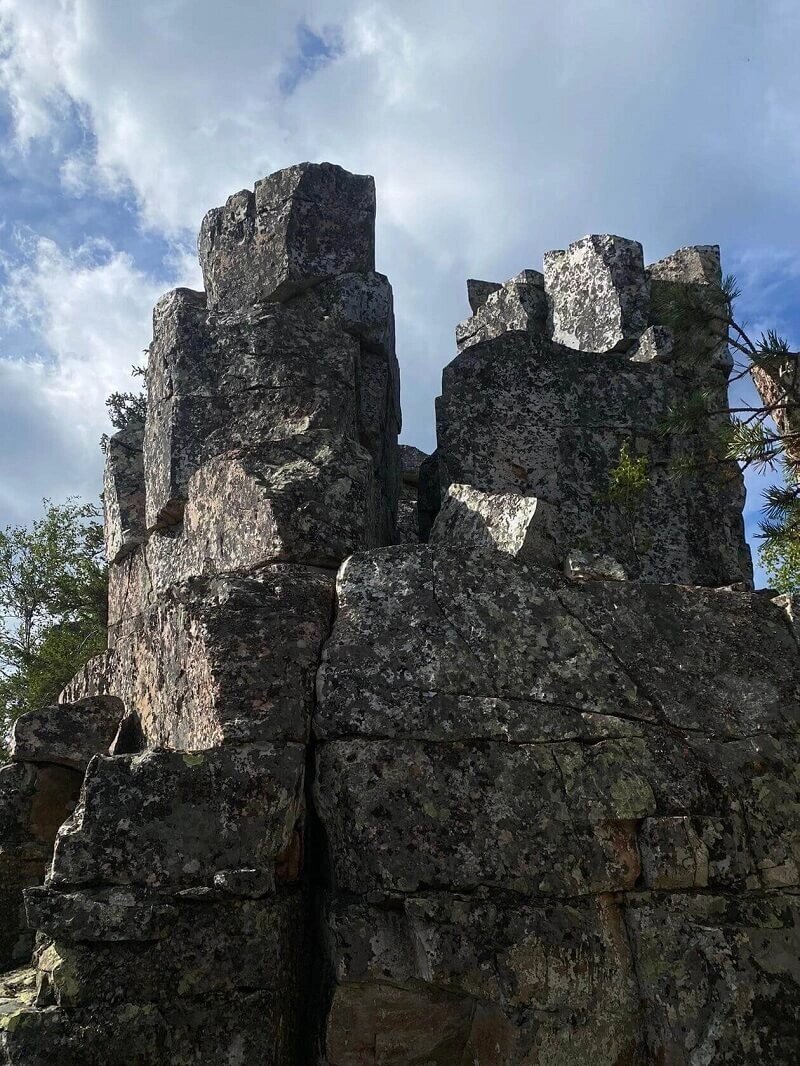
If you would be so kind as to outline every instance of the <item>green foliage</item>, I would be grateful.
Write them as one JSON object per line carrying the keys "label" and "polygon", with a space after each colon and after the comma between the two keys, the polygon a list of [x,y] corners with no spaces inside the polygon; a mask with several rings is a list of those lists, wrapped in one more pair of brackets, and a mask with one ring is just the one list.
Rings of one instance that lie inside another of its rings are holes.
{"label": "green foliage", "polygon": [[648,460],[646,456],[635,457],[630,454],[630,444],[626,441],[621,444],[617,464],[609,471],[609,484],[605,497],[628,515],[632,515],[641,505],[650,482],[648,470]]}
{"label": "green foliage", "polygon": [[639,538],[637,534],[637,523],[636,516],[644,501],[644,498],[650,484],[649,464],[646,456],[631,456],[629,442],[622,441],[616,465],[609,470],[609,480],[604,499],[618,508],[622,516],[629,535],[632,551],[637,563],[641,563]]}
{"label": "green foliage", "polygon": [[[146,389],[142,392],[136,393],[129,391],[115,391],[106,400],[106,405],[111,423],[115,430],[121,430],[133,425],[145,424],[147,409],[147,398]],[[145,372],[144,368],[139,366],[132,366],[131,371],[133,377],[144,378]],[[104,451],[108,449],[108,434],[103,434],[101,438],[101,446]]]}
{"label": "green foliage", "polygon": [[764,492],[764,518],[761,524],[759,555],[762,564],[767,573],[771,586],[781,592],[800,592],[800,488],[791,482],[792,470],[784,469],[784,484],[771,486]]}
{"label": "green foliage", "polygon": [[71,499],[59,505],[44,501],[44,515],[29,527],[11,526],[0,532],[0,742],[5,738],[12,723],[20,714],[54,701],[66,683],[86,660],[105,648],[107,580],[102,554],[102,531],[97,508]]}

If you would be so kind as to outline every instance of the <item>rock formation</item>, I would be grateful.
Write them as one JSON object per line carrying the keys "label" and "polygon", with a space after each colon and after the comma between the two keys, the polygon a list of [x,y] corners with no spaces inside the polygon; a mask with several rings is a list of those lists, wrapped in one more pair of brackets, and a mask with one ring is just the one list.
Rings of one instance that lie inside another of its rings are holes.
{"label": "rock formation", "polygon": [[[112,438],[105,481],[110,649],[80,671],[58,704],[17,722],[13,762],[0,772],[3,992],[0,1002],[0,1060],[10,1066],[201,1066],[697,1066],[796,1062],[800,1054],[800,772],[800,667],[796,603],[752,588],[740,473],[718,459],[715,430],[725,415],[728,366],[724,341],[710,328],[676,337],[659,318],[671,286],[693,285],[712,307],[719,279],[718,249],[685,249],[646,269],[640,245],[614,236],[590,236],[503,284],[469,281],[471,318],[458,329],[458,355],[444,371],[433,456],[402,446],[391,287],[374,269],[373,181],[329,165],[300,165],[271,176],[205,217],[199,238],[206,293],[176,290],[157,303],[149,357],[147,426]],[[720,412],[690,436],[665,431],[666,412],[699,387],[718,397]],[[623,447],[647,469],[644,490],[630,509],[608,492]]]}

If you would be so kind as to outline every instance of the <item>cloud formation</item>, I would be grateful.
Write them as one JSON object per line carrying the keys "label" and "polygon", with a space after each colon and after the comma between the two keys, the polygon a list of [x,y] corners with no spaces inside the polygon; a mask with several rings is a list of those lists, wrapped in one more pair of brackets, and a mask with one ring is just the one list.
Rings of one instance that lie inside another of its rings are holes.
{"label": "cloud formation", "polygon": [[[467,313],[463,282],[467,275],[503,279],[540,262],[543,252],[590,232],[616,232],[642,240],[651,260],[685,243],[720,242],[730,267],[797,257],[789,238],[800,222],[796,191],[800,170],[800,80],[791,44],[800,28],[800,12],[790,0],[672,0],[565,0],[549,3],[405,0],[274,0],[269,5],[233,0],[222,8],[211,0],[0,0],[4,44],[0,70],[17,163],[47,145],[56,165],[58,210],[78,214],[79,204],[132,202],[132,225],[189,251],[204,211],[267,172],[303,159],[327,159],[376,176],[379,196],[378,263],[395,285],[407,439],[428,447],[433,443],[433,404],[441,368],[454,355],[453,325]],[[138,296],[123,297],[130,325],[109,328],[109,340],[129,351],[146,335],[152,289],[174,283],[177,273],[169,264],[142,263],[135,256],[126,265]],[[94,313],[69,299],[66,310],[77,317],[62,329],[95,334]],[[751,291],[754,313],[768,318],[773,308],[767,295]],[[42,340],[57,366],[66,358],[51,331]],[[95,235],[78,229],[66,256]],[[130,355],[117,351],[114,366],[127,367]],[[97,389],[88,381],[87,405],[96,403]],[[42,385],[32,376],[29,387],[38,398]],[[70,345],[86,347],[73,331]]]}

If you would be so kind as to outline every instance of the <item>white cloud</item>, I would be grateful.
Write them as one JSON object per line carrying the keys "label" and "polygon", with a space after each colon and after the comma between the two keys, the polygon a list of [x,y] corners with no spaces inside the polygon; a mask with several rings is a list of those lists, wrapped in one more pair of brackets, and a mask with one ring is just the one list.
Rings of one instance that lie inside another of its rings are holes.
{"label": "white cloud", "polygon": [[[395,285],[407,439],[432,445],[432,397],[438,390],[440,367],[454,355],[453,326],[467,312],[463,280],[469,275],[501,279],[541,261],[542,252],[589,232],[615,231],[642,240],[653,259],[684,243],[719,241],[729,252],[757,246],[781,253],[799,226],[800,116],[794,42],[798,16],[793,0],[567,0],[501,0],[493,5],[477,0],[271,0],[270,4],[238,0],[42,0],[0,0],[5,40],[0,77],[13,109],[19,151],[36,138],[51,138],[57,152],[64,126],[80,118],[88,135],[82,147],[64,149],[60,161],[63,189],[71,194],[133,195],[144,227],[181,238],[196,231],[205,210],[272,169],[306,158],[327,159],[376,175],[379,197],[378,263]],[[304,62],[301,24],[335,46],[328,57],[306,56],[307,77],[296,77]],[[149,316],[126,304],[141,337]]]}
{"label": "white cloud", "polygon": [[[59,499],[72,492],[92,498],[99,494],[100,436],[108,427],[104,400],[112,390],[132,388],[130,367],[142,361],[142,350],[149,344],[151,306],[168,285],[163,279],[152,279],[139,270],[128,255],[116,252],[103,242],[88,241],[68,255],[49,240],[29,237],[22,246],[22,263],[6,265],[8,280],[2,296],[3,354],[0,358],[0,451],[9,458],[0,471],[0,504],[5,515],[27,517],[43,495]],[[14,353],[14,341],[21,337],[34,338],[37,348],[21,358]],[[176,276],[181,276],[185,264],[176,262]]]}

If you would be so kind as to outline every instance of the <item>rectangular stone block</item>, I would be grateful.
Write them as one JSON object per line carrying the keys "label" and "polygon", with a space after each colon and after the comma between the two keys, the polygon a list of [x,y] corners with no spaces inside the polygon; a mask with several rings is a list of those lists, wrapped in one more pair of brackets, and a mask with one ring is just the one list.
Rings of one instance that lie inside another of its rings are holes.
{"label": "rectangular stone block", "polygon": [[57,764],[83,772],[93,756],[97,754],[107,754],[126,711],[122,701],[112,696],[105,695],[85,698],[72,703],[62,703],[24,714],[15,721],[12,734],[11,757],[16,761]]}
{"label": "rectangular stone block", "polygon": [[278,740],[306,740],[314,701],[315,675],[322,645],[329,631],[333,609],[333,574],[311,568],[278,564],[267,566],[254,574],[190,579],[158,594],[138,615],[129,617],[114,635],[113,691],[139,719],[148,746],[205,750],[221,743],[241,743]]}
{"label": "rectangular stone block", "polygon": [[[697,381],[683,378],[672,365],[633,362],[618,354],[595,355],[564,350],[534,336],[510,332],[490,342],[469,347],[443,370],[443,394],[437,402],[438,460],[442,493],[453,483],[463,483],[486,492],[507,492],[540,498],[553,506],[558,519],[557,544],[563,556],[575,549],[609,555],[619,561],[630,577],[651,581],[719,586],[753,578],[742,522],[743,486],[739,469],[725,463],[676,477],[676,464],[694,460],[706,462],[717,446],[713,422],[694,434],[664,434],[665,419],[697,386]],[[629,509],[611,497],[612,471],[618,466],[623,446],[646,463],[645,486]]]}
{"label": "rectangular stone block", "polygon": [[143,455],[144,425],[135,424],[112,435],[108,442],[104,475],[103,490],[104,525],[106,556],[110,564],[117,563],[138,545],[146,539],[145,494]]}
{"label": "rectangular stone block", "polygon": [[288,850],[296,847],[295,836],[302,824],[304,747],[290,744],[218,749],[206,752],[147,752],[136,756],[96,757],[87,770],[80,802],[71,820],[61,827],[56,842],[49,882],[54,885],[132,885],[175,892],[189,888],[211,887],[218,871],[242,868],[274,870]]}
{"label": "rectangular stone block", "polygon": [[265,300],[284,299],[318,281],[337,275],[374,271],[375,190],[373,177],[353,174],[331,163],[303,163],[277,172],[256,183],[254,192],[242,191],[229,198],[225,206],[208,212],[203,221],[197,246],[210,306],[230,309],[249,306]]}

